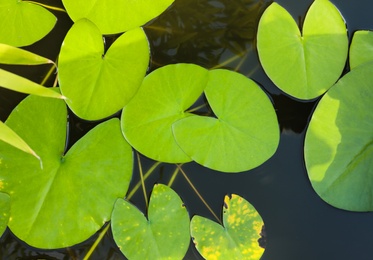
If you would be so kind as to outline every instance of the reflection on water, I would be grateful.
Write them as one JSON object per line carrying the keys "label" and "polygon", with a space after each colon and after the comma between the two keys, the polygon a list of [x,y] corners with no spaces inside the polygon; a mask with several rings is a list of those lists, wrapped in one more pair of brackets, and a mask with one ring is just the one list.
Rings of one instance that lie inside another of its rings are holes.
{"label": "reflection on water", "polygon": [[225,0],[185,0],[181,1],[177,1],[164,13],[157,19],[145,26],[147,35],[148,35],[152,49],[152,70],[165,64],[181,62],[198,64],[207,68],[212,68],[216,67],[235,56],[239,59],[253,51],[252,45],[255,38],[257,24],[261,14],[268,4],[263,0],[256,1],[250,0],[233,1]]}

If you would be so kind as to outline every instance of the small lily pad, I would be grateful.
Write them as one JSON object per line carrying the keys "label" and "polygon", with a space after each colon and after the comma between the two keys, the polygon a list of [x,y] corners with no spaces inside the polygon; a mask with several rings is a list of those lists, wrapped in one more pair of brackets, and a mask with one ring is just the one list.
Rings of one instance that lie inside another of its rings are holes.
{"label": "small lily pad", "polygon": [[326,202],[338,208],[354,211],[373,211],[373,170],[372,166],[373,154],[373,116],[372,111],[373,89],[373,62],[368,62],[353,69],[341,79],[322,97],[313,114],[305,137],[305,160],[309,178],[316,193]]}
{"label": "small lily pad", "polygon": [[123,0],[119,1],[115,0],[99,0],[95,1],[73,0],[62,0],[63,3],[70,17],[73,21],[77,21],[82,18],[86,18],[95,23],[103,34],[114,34],[127,31],[143,25],[147,22],[161,14],[164,11],[175,1],[173,0],[143,0],[139,1]]}
{"label": "small lily pad", "polygon": [[189,217],[187,211],[178,195],[170,187],[160,184],[154,186],[151,196],[148,211],[148,219],[134,206],[130,203],[122,199],[120,199],[116,202],[112,217],[112,228],[114,239],[122,252],[128,259],[138,260],[149,259],[173,259],[171,260],[183,259],[188,249],[190,240],[189,227]]}
{"label": "small lily pad", "polygon": [[94,234],[109,220],[116,199],[125,196],[131,178],[133,161],[131,148],[122,136],[118,119],[112,119],[97,126],[71,147],[65,155],[67,109],[64,101],[40,97],[31,95],[22,101],[12,112],[5,123],[18,133],[35,151],[41,158],[43,162],[42,170],[38,162],[32,156],[0,141],[0,170],[1,190],[11,195],[11,214],[8,226],[17,237],[32,246],[46,249],[67,247],[84,241]]}
{"label": "small lily pad", "polygon": [[46,9],[38,5],[24,1],[6,0],[0,0],[0,43],[8,44],[17,47],[30,45],[46,36],[53,28],[57,20],[57,18],[50,12]]}
{"label": "small lily pad", "polygon": [[227,195],[224,200],[223,217],[223,226],[215,222],[200,216],[193,216],[191,223],[191,234],[198,252],[206,259],[214,259],[218,260],[233,259],[255,260],[260,259],[265,249],[260,247],[258,241],[261,237],[260,234],[264,223],[259,214],[251,204],[238,195],[233,194],[230,199]]}
{"label": "small lily pad", "polygon": [[[0,192],[0,237],[1,237],[4,232],[5,231],[9,220],[10,210],[10,198],[8,194]],[[0,182],[0,191],[2,190],[3,183],[1,179]],[[1,165],[1,160],[0,163]]]}
{"label": "small lily pad", "polygon": [[76,22],[67,34],[64,40],[59,57],[59,82],[62,93],[68,98],[67,103],[72,111],[78,116],[87,120],[98,120],[109,116],[117,112],[125,106],[137,91],[146,73],[148,66],[150,53],[147,38],[142,28],[137,28],[127,32],[120,36],[110,47],[104,54],[104,44],[101,32],[92,22],[86,19],[83,19]]}
{"label": "small lily pad", "polygon": [[370,61],[373,61],[373,32],[371,31],[356,31],[353,36],[350,49],[350,68],[353,69],[359,65],[363,64]]}
{"label": "small lily pad", "polygon": [[238,172],[248,170],[258,166],[272,156],[277,148],[279,140],[279,128],[276,114],[272,104],[268,97],[255,82],[238,73],[226,70],[213,70],[209,72],[209,79],[206,87],[204,91],[208,101],[217,118],[195,115],[181,119],[173,124],[173,131],[177,142],[184,152],[199,164],[212,169],[225,172]]}
{"label": "small lily pad", "polygon": [[300,99],[312,99],[321,95],[335,83],[341,75],[346,62],[348,51],[348,40],[346,27],[343,19],[337,8],[329,0],[315,0],[308,11],[303,26],[303,32],[301,33],[295,21],[287,11],[277,3],[273,3],[266,9],[261,18],[258,26],[257,45],[260,61],[266,73],[275,84],[282,90],[288,94]]}
{"label": "small lily pad", "polygon": [[130,144],[138,151],[146,156],[159,161],[171,163],[180,163],[192,161],[190,157],[186,155],[176,142],[172,132],[172,124],[178,120],[192,115],[189,113],[185,112],[197,99],[203,92],[208,79],[208,71],[202,67],[192,64],[176,64],[165,66],[156,70],[146,76],[138,92],[135,96],[123,110],[122,115],[122,130],[125,137]]}

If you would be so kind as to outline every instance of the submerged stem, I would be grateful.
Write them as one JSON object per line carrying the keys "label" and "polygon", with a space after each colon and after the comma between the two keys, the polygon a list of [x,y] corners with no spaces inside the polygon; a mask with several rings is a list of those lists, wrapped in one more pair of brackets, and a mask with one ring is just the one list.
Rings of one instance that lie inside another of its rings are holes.
{"label": "submerged stem", "polygon": [[142,168],[140,157],[138,152],[136,152],[138,163],[139,171],[142,187],[144,197],[145,201],[146,208],[148,208],[148,201],[146,189],[145,184]]}
{"label": "submerged stem", "polygon": [[100,242],[108,230],[110,226],[110,223],[107,223],[106,227],[101,231],[98,237],[87,253],[84,257],[83,260],[88,260],[91,256],[94,251],[97,247]]}
{"label": "submerged stem", "polygon": [[33,1],[22,1],[24,2],[38,5],[48,9],[58,11],[67,13],[66,12],[66,10],[62,8],[57,7],[48,5]]}
{"label": "submerged stem", "polygon": [[[150,169],[146,172],[144,176],[143,175],[144,181],[145,181],[155,169],[157,167],[161,164],[161,162],[158,162],[154,163]],[[125,199],[130,200],[132,197],[134,195],[141,185],[141,181],[139,182],[138,182]]]}
{"label": "submerged stem", "polygon": [[177,164],[177,166],[180,171],[181,172],[188,183],[189,184],[196,194],[207,208],[215,218],[218,222],[219,223],[222,225],[222,223],[220,219],[211,208],[198,191],[190,180],[187,176],[186,174],[181,167],[182,166]]}
{"label": "submerged stem", "polygon": [[169,184],[168,182],[167,186],[171,187],[179,171],[179,168],[176,168],[174,172],[173,173],[173,174],[170,179]]}
{"label": "submerged stem", "polygon": [[41,83],[39,84],[42,85],[44,86],[47,81],[51,76],[55,69],[56,65],[54,62],[53,65],[49,70],[46,75],[43,79]]}

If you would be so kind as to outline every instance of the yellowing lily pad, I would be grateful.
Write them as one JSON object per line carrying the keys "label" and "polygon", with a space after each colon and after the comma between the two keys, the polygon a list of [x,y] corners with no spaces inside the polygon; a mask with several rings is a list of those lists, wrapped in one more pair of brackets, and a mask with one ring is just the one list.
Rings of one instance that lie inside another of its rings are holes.
{"label": "yellowing lily pad", "polygon": [[[8,194],[0,192],[0,237],[1,237],[5,230],[7,226],[9,220],[10,210],[10,198]],[[3,184],[1,180],[0,181],[0,191],[2,190],[2,186]],[[1,161],[0,163],[1,165]]]}
{"label": "yellowing lily pad", "polygon": [[200,254],[206,259],[223,260],[227,259],[248,260],[259,260],[264,252],[264,248],[259,246],[260,233],[264,224],[263,220],[253,206],[241,197],[237,195],[233,194],[231,198],[226,196],[224,200],[223,217],[223,226],[215,222],[200,216],[193,216],[191,223],[191,233],[196,247]]}
{"label": "yellowing lily pad", "polygon": [[170,188],[162,184],[154,185],[154,187],[151,195],[147,218],[134,206],[130,203],[122,199],[120,199],[116,202],[112,217],[112,228],[114,239],[122,252],[129,259],[135,260],[152,259],[168,259],[172,260],[183,259],[188,249],[190,240],[189,227],[189,217],[187,211],[178,195]]}

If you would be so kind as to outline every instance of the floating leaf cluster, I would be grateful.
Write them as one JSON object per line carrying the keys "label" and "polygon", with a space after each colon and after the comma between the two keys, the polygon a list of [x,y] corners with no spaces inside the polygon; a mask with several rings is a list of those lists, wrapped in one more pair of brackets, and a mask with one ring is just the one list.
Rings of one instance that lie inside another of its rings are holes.
{"label": "floating leaf cluster", "polygon": [[[213,170],[232,173],[250,170],[264,163],[275,153],[279,142],[279,129],[276,113],[270,99],[258,84],[237,72],[221,69],[209,70],[198,65],[183,63],[164,66],[148,73],[151,49],[142,25],[161,14],[172,4],[173,0],[151,1],[79,1],[63,0],[64,7],[74,23],[61,46],[58,63],[58,89],[49,89],[4,70],[0,70],[0,86],[32,95],[22,101],[10,115],[5,124],[0,126],[0,162],[0,234],[8,226],[16,236],[31,246],[50,249],[70,246],[85,241],[110,220],[114,239],[124,255],[131,259],[183,259],[188,248],[191,235],[198,252],[207,259],[259,259],[265,250],[258,243],[264,223],[256,209],[240,196],[234,194],[225,198],[221,225],[199,216],[189,216],[187,208],[177,194],[170,187],[160,184],[154,186],[145,215],[125,198],[133,172],[133,149],[154,160],[169,163],[185,163],[194,161]],[[306,168],[313,188],[324,200],[335,207],[357,211],[373,211],[371,190],[373,145],[373,128],[371,115],[373,54],[373,33],[366,31],[356,32],[350,47],[350,72],[343,74],[348,53],[348,40],[345,22],[337,8],[327,0],[315,0],[308,12],[301,31],[288,12],[277,3],[272,3],[264,12],[258,24],[257,45],[260,61],[267,75],[284,93],[299,99],[310,100],[322,96],[313,114],[306,134],[304,148]],[[35,2],[3,0],[0,4],[0,63],[23,65],[54,64],[50,60],[14,47],[29,45],[45,36],[53,27],[57,18]],[[76,116],[88,120],[104,120],[66,151],[67,121],[67,105]],[[194,113],[193,105],[203,95],[212,113],[207,115]],[[109,48],[106,44],[103,35],[120,34]],[[13,29],[9,29],[13,16],[22,21]],[[121,119],[107,119],[122,110]],[[33,23],[43,25],[30,28]],[[42,160],[40,164],[32,155]]]}

